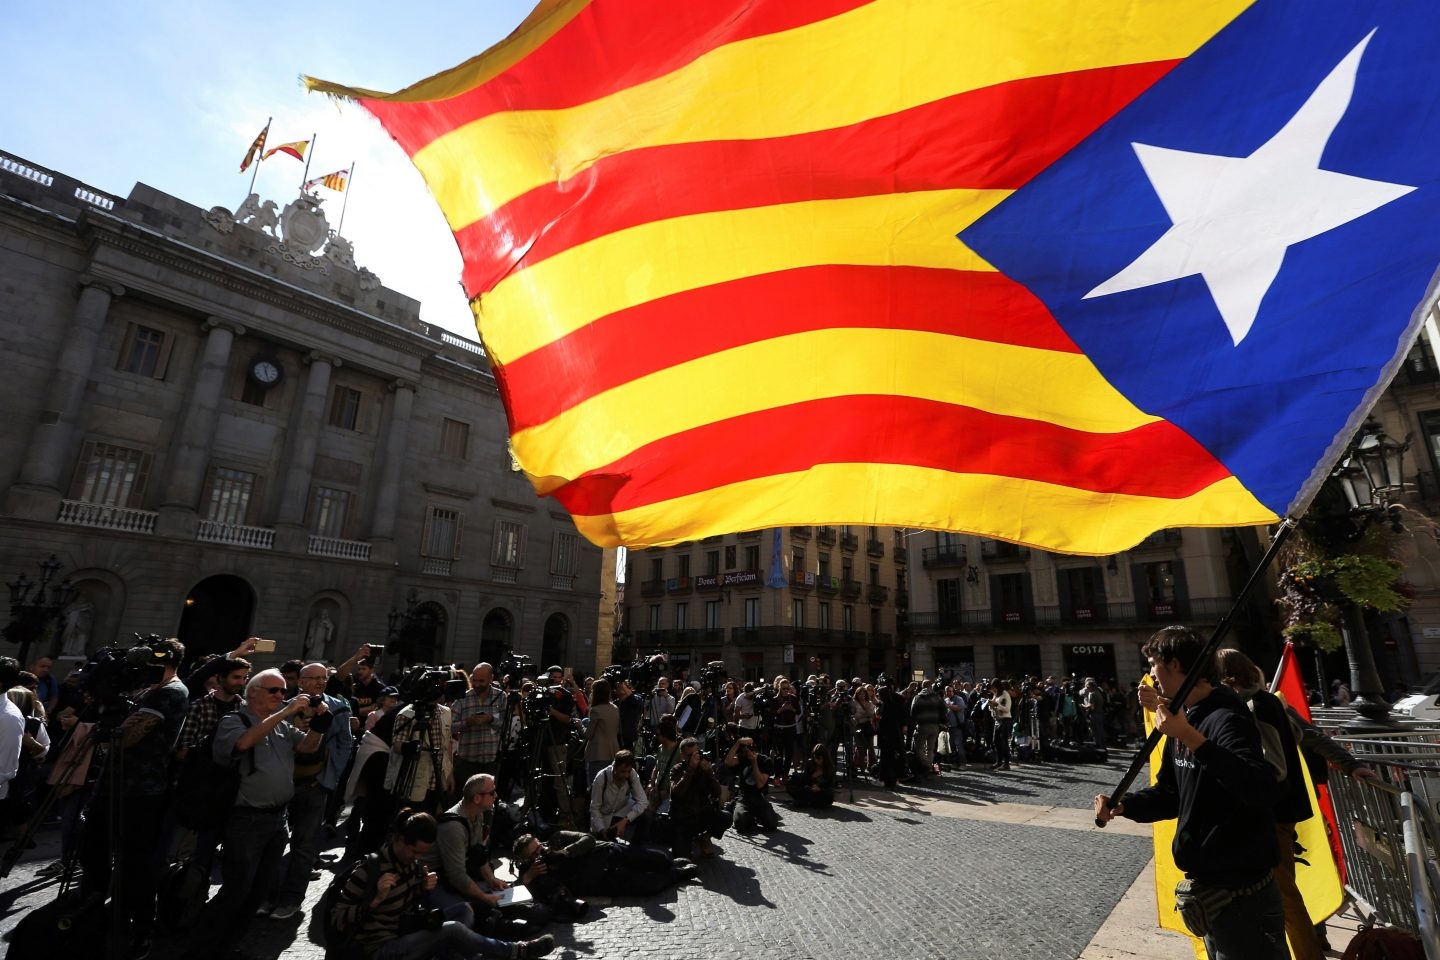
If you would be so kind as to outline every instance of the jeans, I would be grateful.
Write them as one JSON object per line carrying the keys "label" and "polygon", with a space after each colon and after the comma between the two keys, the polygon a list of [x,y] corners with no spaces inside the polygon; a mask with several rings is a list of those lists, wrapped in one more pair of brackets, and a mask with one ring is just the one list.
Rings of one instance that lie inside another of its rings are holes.
{"label": "jeans", "polygon": [[240,939],[266,894],[276,882],[287,836],[285,807],[262,809],[239,806],[233,808],[225,826],[222,887],[207,904],[193,930],[190,945],[191,952],[203,955],[213,953],[215,943],[233,943]]}
{"label": "jeans", "polygon": [[1286,938],[1284,913],[1279,887],[1272,881],[1259,890],[1231,901],[1213,922],[1204,942],[1210,960],[1288,960],[1289,954]]}
{"label": "jeans", "polygon": [[928,775],[932,771],[938,749],[938,741],[940,728],[938,724],[925,723],[917,725],[915,736],[915,751],[924,768],[924,774]]}
{"label": "jeans", "polygon": [[276,906],[298,904],[303,901],[313,867],[321,848],[322,830],[331,792],[315,783],[306,785],[296,784],[294,796],[286,808],[290,831],[290,851],[285,860],[278,889],[272,893],[270,899]]}
{"label": "jeans", "polygon": [[477,955],[499,958],[509,958],[515,956],[515,947],[513,943],[487,937],[456,921],[446,921],[439,930],[414,932],[386,942],[371,955],[371,960],[427,960],[443,951],[469,958]]}
{"label": "jeans", "polygon": [[1011,761],[1010,741],[1013,728],[1013,719],[1009,718],[995,720],[993,739],[993,745],[995,753],[995,763],[1008,765]]}

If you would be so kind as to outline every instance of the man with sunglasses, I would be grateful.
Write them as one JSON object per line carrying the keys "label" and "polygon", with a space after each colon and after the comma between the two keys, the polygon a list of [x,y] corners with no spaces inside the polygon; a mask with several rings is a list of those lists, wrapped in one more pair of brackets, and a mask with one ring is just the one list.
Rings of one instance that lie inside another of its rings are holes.
{"label": "man with sunglasses", "polygon": [[324,701],[312,707],[306,695],[285,702],[286,682],[280,671],[271,669],[255,674],[247,685],[244,704],[221,719],[215,733],[212,751],[217,764],[238,766],[239,784],[235,805],[224,827],[223,885],[210,901],[193,929],[190,948],[197,956],[211,951],[215,943],[238,943],[278,871],[288,838],[286,809],[294,794],[294,762],[296,752],[309,753],[316,751],[332,718]]}
{"label": "man with sunglasses", "polygon": [[499,907],[500,893],[510,885],[494,875],[489,861],[493,851],[491,842],[497,798],[496,780],[490,774],[478,773],[470,777],[463,786],[462,799],[439,817],[436,842],[423,859],[440,878],[440,884],[428,894],[431,905],[444,910],[447,920],[458,920],[473,927],[477,909],[482,915]]}

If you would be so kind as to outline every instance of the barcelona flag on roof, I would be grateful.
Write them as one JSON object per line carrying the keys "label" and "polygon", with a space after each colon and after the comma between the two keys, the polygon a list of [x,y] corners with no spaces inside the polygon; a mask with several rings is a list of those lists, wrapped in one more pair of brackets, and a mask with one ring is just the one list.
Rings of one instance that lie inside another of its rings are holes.
{"label": "barcelona flag on roof", "polygon": [[783,524],[850,523],[956,530],[1072,553],[1117,553],[1161,527],[1262,524],[1302,508],[1407,351],[1431,302],[1440,249],[1440,168],[1429,145],[1440,143],[1439,5],[1408,0],[689,0],[560,0],[543,3],[507,40],[462,65],[391,95],[310,80],[310,87],[360,101],[412,158],[444,212],[464,257],[463,281],[507,407],[514,455],[541,493],[557,498],[593,542],[643,547]]}

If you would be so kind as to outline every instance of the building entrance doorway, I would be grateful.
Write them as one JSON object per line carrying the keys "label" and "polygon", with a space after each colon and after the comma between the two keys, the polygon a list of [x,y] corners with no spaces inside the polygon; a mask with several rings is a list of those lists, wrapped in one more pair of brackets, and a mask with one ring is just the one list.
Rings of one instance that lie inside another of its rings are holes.
{"label": "building entrance doorway", "polygon": [[201,580],[189,592],[185,599],[176,636],[185,645],[187,662],[192,662],[205,653],[225,653],[238,647],[250,634],[255,605],[255,592],[244,579],[231,575],[218,575]]}

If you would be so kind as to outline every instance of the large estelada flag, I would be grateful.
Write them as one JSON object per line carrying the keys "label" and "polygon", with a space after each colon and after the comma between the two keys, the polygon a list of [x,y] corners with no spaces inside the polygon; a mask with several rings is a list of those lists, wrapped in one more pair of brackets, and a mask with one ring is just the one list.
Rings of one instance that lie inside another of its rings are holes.
{"label": "large estelada flag", "polygon": [[770,526],[848,522],[960,530],[1072,553],[1112,554],[1164,526],[1263,524],[1304,505],[1415,338],[1440,257],[1435,164],[1426,145],[1440,142],[1440,60],[1431,51],[1440,5],[1403,0],[1029,0],[558,0],[542,4],[509,38],[477,58],[390,96],[310,79],[310,87],[360,101],[411,156],[446,215],[465,260],[463,280],[508,410],[514,455],[541,493],[557,497],[592,541],[647,546]]}

